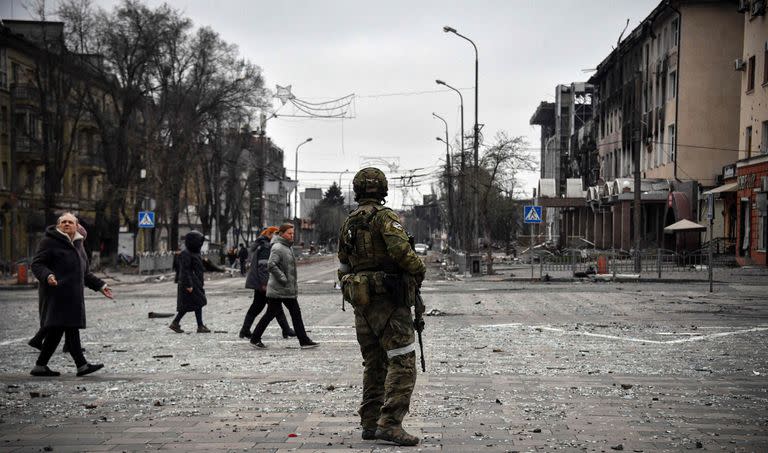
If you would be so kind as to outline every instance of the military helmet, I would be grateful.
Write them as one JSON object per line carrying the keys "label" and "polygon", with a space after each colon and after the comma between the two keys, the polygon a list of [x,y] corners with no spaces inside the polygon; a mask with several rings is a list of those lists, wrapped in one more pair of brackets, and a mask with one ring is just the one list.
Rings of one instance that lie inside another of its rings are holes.
{"label": "military helmet", "polygon": [[355,201],[365,198],[374,198],[382,200],[388,195],[388,183],[386,177],[382,171],[377,168],[371,167],[366,167],[357,172],[353,180],[353,188],[355,195]]}

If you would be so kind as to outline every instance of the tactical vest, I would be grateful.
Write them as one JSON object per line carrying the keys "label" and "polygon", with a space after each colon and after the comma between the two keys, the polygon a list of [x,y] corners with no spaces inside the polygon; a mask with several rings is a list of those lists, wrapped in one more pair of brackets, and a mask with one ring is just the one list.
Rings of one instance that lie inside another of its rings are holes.
{"label": "tactical vest", "polygon": [[386,244],[380,230],[372,224],[375,216],[381,211],[391,209],[380,205],[362,205],[350,214],[344,225],[343,238],[343,246],[348,256],[353,272],[372,271],[382,271],[390,273],[398,273],[400,268],[388,254]]}

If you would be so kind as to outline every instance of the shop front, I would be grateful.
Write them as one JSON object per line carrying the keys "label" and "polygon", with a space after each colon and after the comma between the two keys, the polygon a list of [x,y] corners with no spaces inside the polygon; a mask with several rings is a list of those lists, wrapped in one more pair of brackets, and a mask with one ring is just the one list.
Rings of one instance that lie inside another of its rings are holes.
{"label": "shop front", "polygon": [[768,246],[768,208],[766,198],[768,194],[768,154],[736,162],[736,168],[737,195],[736,200],[737,211],[736,228],[736,255],[737,261],[741,266],[754,265],[766,266],[766,250]]}

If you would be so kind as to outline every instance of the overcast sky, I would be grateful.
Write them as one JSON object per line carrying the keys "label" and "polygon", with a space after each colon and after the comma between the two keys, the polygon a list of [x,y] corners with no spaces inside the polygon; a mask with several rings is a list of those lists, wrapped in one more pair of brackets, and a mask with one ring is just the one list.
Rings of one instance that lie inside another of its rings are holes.
{"label": "overcast sky", "polygon": [[[587,80],[591,74],[582,70],[593,68],[609,54],[629,18],[629,33],[659,2],[655,0],[622,0],[618,1],[574,0],[532,1],[512,0],[486,1],[371,1],[349,0],[300,1],[222,0],[175,0],[169,3],[190,17],[197,26],[210,26],[228,42],[238,45],[242,56],[262,67],[268,87],[291,85],[294,96],[309,102],[320,102],[355,93],[354,118],[343,120],[313,119],[279,117],[268,122],[268,135],[285,150],[286,167],[293,178],[295,147],[309,136],[314,140],[300,148],[299,164],[300,187],[327,187],[340,176],[344,190],[366,155],[399,163],[399,173],[380,166],[390,176],[433,172],[444,163],[445,146],[434,138],[445,134],[443,123],[431,116],[433,111],[447,120],[451,137],[458,134],[460,118],[458,96],[433,82],[438,78],[462,90],[465,103],[465,130],[471,130],[474,119],[474,51],[468,42],[441,29],[448,24],[475,42],[479,51],[479,121],[488,140],[501,130],[526,137],[532,152],[538,157],[539,130],[528,122],[540,101],[553,101],[556,84]],[[24,19],[29,17],[20,0],[0,0],[0,16]],[[410,190],[406,203],[421,200],[421,194],[430,193],[429,178],[418,178],[425,183]],[[521,186],[529,195],[537,180],[537,174],[521,175]],[[390,204],[401,205],[404,193],[390,190]],[[95,0],[95,4],[110,9],[117,1]],[[161,1],[147,0],[147,4],[157,6]],[[325,171],[337,173],[306,173],[302,171]],[[279,112],[291,112],[288,105]],[[275,109],[282,104],[275,98]]]}

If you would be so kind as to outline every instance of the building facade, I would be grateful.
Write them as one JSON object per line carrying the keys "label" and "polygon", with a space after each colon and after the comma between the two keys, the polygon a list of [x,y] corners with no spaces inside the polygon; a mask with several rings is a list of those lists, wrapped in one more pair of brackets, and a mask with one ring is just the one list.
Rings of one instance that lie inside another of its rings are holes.
{"label": "building facade", "polygon": [[94,120],[82,106],[75,91],[82,81],[76,57],[63,59],[63,22],[48,22],[5,20],[0,27],[0,261],[7,264],[31,256],[49,220],[45,219],[45,211],[74,211],[88,229],[96,224],[96,207],[101,197],[105,174],[99,135]]}
{"label": "building facade", "polygon": [[768,265],[766,254],[768,247],[768,208],[766,200],[768,193],[768,20],[766,16],[766,1],[752,0],[740,2],[739,9],[744,27],[743,49],[734,63],[735,74],[740,77],[740,98],[741,106],[739,120],[739,159],[735,164],[736,170],[735,187],[731,184],[729,188],[730,192],[723,192],[728,209],[735,218],[730,223],[735,225],[734,229],[736,258],[740,265]]}

